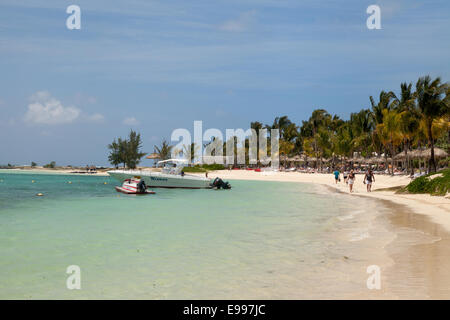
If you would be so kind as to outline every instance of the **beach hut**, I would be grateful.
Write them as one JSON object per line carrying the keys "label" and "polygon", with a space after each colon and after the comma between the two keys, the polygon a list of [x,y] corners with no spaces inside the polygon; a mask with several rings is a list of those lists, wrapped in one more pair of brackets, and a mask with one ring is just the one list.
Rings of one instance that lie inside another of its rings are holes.
{"label": "beach hut", "polygon": [[[408,158],[411,159],[417,159],[419,163],[419,171],[422,172],[422,161],[423,163],[423,168],[427,167],[426,166],[426,162],[431,158],[431,148],[428,148],[423,150],[419,149],[413,150],[409,152],[408,153]],[[435,147],[434,149],[434,153],[435,159],[439,159],[444,158],[448,156],[448,153],[444,150],[440,148]],[[398,153],[394,159],[402,159],[402,155]],[[403,156],[404,158],[404,153]]]}

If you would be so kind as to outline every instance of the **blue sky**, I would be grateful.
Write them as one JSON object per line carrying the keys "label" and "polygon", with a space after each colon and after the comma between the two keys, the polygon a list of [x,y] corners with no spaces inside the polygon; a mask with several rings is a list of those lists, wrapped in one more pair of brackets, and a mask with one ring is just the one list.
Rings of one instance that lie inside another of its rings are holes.
{"label": "blue sky", "polygon": [[[307,119],[313,109],[321,107],[346,119],[351,112],[369,107],[369,95],[377,96],[381,90],[398,90],[401,81],[415,82],[422,75],[440,76],[447,82],[449,78],[450,36],[450,3],[446,1],[387,0],[353,1],[214,0],[194,1],[159,1],[137,0],[120,1],[0,0],[0,163],[28,164],[33,161],[43,164],[54,160],[60,165],[107,164],[107,145],[114,137],[126,135],[131,127],[142,133],[145,152],[153,152],[153,146],[170,137],[172,130],[182,127],[193,131],[193,120],[203,120],[203,128],[248,128],[251,121],[272,122],[276,115],[288,115],[295,123]],[[377,3],[381,9],[382,30],[368,30],[366,26],[366,7]],[[81,30],[67,30],[66,25],[66,9],[71,3],[81,7]]]}

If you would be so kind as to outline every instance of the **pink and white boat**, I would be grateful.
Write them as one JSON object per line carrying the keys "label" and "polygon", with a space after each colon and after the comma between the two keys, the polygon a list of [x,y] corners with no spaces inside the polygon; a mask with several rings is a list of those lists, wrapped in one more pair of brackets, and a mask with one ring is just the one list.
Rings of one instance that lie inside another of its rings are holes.
{"label": "pink and white boat", "polygon": [[117,186],[115,187],[116,191],[121,192],[127,194],[135,194],[139,195],[148,194],[155,194],[155,192],[151,190],[149,190],[143,181],[143,180],[135,178],[129,178],[131,179],[126,179],[123,183],[121,187]]}

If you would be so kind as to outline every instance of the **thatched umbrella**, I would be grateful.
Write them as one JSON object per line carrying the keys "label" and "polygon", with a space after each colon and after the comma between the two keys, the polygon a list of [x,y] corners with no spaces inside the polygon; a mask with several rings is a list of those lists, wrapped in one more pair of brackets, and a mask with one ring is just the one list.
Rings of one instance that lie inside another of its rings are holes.
{"label": "thatched umbrella", "polygon": [[385,162],[384,158],[380,157],[372,157],[368,159],[367,162],[373,164],[381,163]]}
{"label": "thatched umbrella", "polygon": [[[448,156],[448,153],[444,150],[440,148],[434,148],[434,155],[436,159],[439,158],[444,158]],[[427,158],[427,159],[431,157],[431,148],[427,148],[429,149],[422,150],[419,152],[419,156],[422,158]]]}
{"label": "thatched umbrella", "polygon": [[351,161],[355,163],[355,162],[359,163],[363,163],[367,162],[368,159],[367,159],[363,157],[360,156],[358,157],[348,159],[348,161]]}
{"label": "thatched umbrella", "polygon": [[402,160],[404,160],[406,158],[404,152],[401,152],[399,153],[392,158],[397,161]]}

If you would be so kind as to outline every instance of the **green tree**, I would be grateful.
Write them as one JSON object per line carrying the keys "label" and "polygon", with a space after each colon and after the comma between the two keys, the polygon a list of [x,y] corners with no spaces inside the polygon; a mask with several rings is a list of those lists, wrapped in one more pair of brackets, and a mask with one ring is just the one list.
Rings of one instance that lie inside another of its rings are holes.
{"label": "green tree", "polygon": [[50,163],[43,166],[45,168],[51,168],[51,169],[56,167],[56,163],[57,162],[54,161],[50,162]]}
{"label": "green tree", "polygon": [[140,162],[142,157],[146,155],[146,153],[142,152],[141,153],[142,143],[140,133],[136,133],[135,131],[131,130],[124,146],[125,152],[125,161],[128,168],[133,169],[137,167],[137,166]]}
{"label": "green tree", "polygon": [[377,129],[382,141],[386,148],[386,150],[389,150],[391,155],[391,174],[393,174],[393,158],[395,154],[395,149],[401,142],[402,137],[400,132],[401,124],[401,114],[393,109],[384,109],[382,113],[383,113],[383,122],[377,125]]}
{"label": "green tree", "polygon": [[428,138],[431,151],[431,156],[429,160],[428,167],[428,172],[436,172],[436,164],[434,152],[434,138],[432,130],[433,125],[433,121],[449,113],[448,83],[441,83],[441,80],[438,76],[436,79],[432,80],[430,76],[420,77],[416,84],[416,92],[418,108],[421,116],[425,123]]}
{"label": "green tree", "polygon": [[123,145],[121,138],[118,138],[118,140],[114,139],[112,143],[108,145],[108,149],[110,149],[110,152],[108,156],[108,161],[116,168],[118,168],[119,164],[123,163],[125,165]]}
{"label": "green tree", "polygon": [[135,132],[136,131],[131,130],[129,134],[128,139],[123,139],[119,137],[118,140],[114,139],[112,143],[108,145],[108,149],[110,149],[110,153],[108,157],[109,162],[116,168],[122,163],[124,167],[132,169],[136,168],[139,163],[140,163],[141,159],[146,153],[141,152],[142,143],[140,134]]}
{"label": "green tree", "polygon": [[400,87],[401,87],[401,94],[400,98],[396,98],[395,102],[396,106],[395,108],[400,114],[400,133],[402,137],[403,143],[403,148],[405,155],[405,166],[407,171],[409,168],[409,164],[408,151],[414,138],[417,134],[419,127],[419,117],[415,102],[415,94],[412,90],[412,84],[402,83]]}

